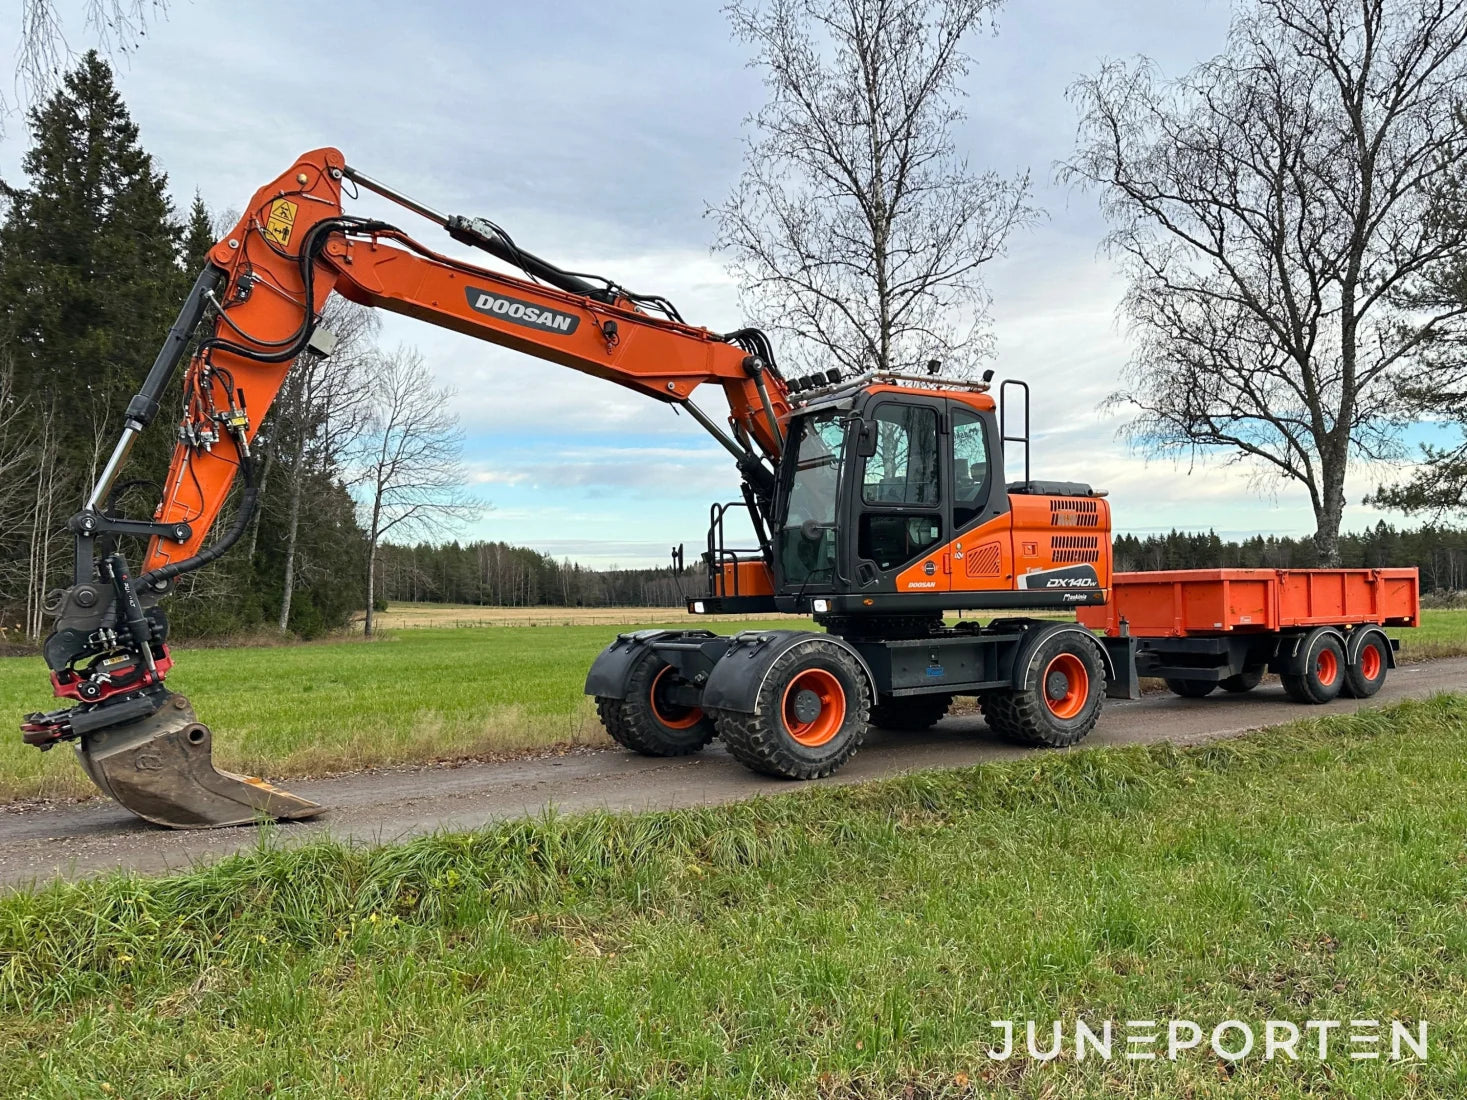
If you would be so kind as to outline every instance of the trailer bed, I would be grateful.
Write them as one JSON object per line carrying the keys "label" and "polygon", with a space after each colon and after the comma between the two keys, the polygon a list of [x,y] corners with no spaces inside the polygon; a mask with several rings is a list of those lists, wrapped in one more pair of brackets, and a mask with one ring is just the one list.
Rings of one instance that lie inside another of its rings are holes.
{"label": "trailer bed", "polygon": [[1365,625],[1416,627],[1419,622],[1419,579],[1415,568],[1376,569],[1221,569],[1118,573],[1113,575],[1111,599],[1107,604],[1076,609],[1080,623],[1113,637],[1128,633],[1136,637],[1179,637],[1242,633],[1266,633],[1328,625]]}

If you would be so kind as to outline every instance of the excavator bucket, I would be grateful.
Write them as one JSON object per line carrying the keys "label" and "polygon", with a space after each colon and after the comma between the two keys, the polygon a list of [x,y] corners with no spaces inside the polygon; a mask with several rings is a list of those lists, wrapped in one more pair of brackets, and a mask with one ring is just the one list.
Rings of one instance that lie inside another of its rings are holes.
{"label": "excavator bucket", "polygon": [[76,752],[84,769],[101,790],[131,812],[149,822],[176,829],[207,828],[249,824],[268,819],[302,819],[321,813],[323,806],[280,789],[259,778],[242,776],[216,769],[212,763],[211,730],[199,722],[186,698],[175,694],[152,716],[81,735]]}

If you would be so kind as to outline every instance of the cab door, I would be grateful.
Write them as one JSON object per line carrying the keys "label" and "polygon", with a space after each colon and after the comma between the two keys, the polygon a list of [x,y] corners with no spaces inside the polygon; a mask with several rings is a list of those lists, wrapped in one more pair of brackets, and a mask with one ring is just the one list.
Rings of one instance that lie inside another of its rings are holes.
{"label": "cab door", "polygon": [[882,395],[865,409],[862,441],[852,483],[853,569],[857,591],[946,592],[950,583],[950,564],[943,554],[951,532],[948,499],[947,401],[937,398],[895,394]]}
{"label": "cab door", "polygon": [[948,485],[953,536],[949,547],[952,592],[1007,590],[1013,587],[1012,519],[1003,469],[1001,444],[994,414],[950,398],[948,403],[949,425]]}

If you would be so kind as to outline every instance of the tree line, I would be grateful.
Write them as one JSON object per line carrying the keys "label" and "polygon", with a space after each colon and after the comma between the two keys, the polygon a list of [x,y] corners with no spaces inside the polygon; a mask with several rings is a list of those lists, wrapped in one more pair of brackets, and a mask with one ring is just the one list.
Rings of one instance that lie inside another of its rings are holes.
{"label": "tree line", "polygon": [[648,607],[681,607],[686,597],[702,596],[707,590],[706,574],[699,565],[678,572],[671,567],[596,570],[565,559],[559,560],[533,549],[495,541],[463,543],[421,543],[412,546],[386,545],[381,548],[377,569],[377,591],[380,601],[435,602],[481,606]]}

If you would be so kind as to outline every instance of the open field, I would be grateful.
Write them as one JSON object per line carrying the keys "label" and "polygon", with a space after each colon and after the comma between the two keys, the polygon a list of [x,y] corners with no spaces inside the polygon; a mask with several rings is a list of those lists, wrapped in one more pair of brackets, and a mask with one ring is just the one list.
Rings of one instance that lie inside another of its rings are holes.
{"label": "open field", "polygon": [[[689,617],[673,613],[663,621],[547,626],[424,627],[398,630],[370,642],[359,639],[289,646],[183,649],[169,684],[194,699],[200,718],[215,729],[216,762],[227,769],[286,778],[408,763],[490,757],[560,744],[610,745],[581,689],[587,667],[615,633],[648,625],[688,625]],[[95,792],[65,749],[40,754],[16,736],[0,736],[0,799],[91,797]],[[1422,629],[1402,632],[1402,660],[1467,653],[1467,611],[1425,611]],[[32,658],[0,658],[0,716],[52,707],[42,661]],[[750,629],[761,621],[741,620],[723,629]],[[787,619],[766,624],[783,626],[807,620]]]}
{"label": "open field", "polygon": [[[1163,746],[1059,754],[688,812],[539,819],[378,849],[266,849],[171,879],[98,879],[0,899],[0,1066],[11,1094],[41,1096],[789,1096],[826,1098],[1122,1095],[1148,1097],[1461,1096],[1467,1089],[1466,917],[1467,698],[1444,696],[1349,717],[1307,721],[1192,750]],[[1223,1062],[1202,1050],[1148,1063],[1073,1059],[1074,1019],[1103,1020],[1296,1020],[1428,1021],[1428,1061],[1353,1061],[1337,1047],[1325,1065],[1303,1043],[1298,1060]],[[1067,1055],[1054,1063],[988,1060],[993,1020],[1066,1020]]]}
{"label": "open field", "polygon": [[[623,626],[628,623],[649,622],[689,622],[694,620],[681,608],[585,607],[510,607],[394,602],[383,612],[378,614],[377,621],[385,631],[422,627],[445,628],[478,626],[491,627],[530,626],[537,627],[589,625]],[[808,622],[802,615],[727,615],[698,617],[697,622],[713,624],[780,620],[791,623]],[[352,628],[359,633],[362,625],[359,619]]]}

